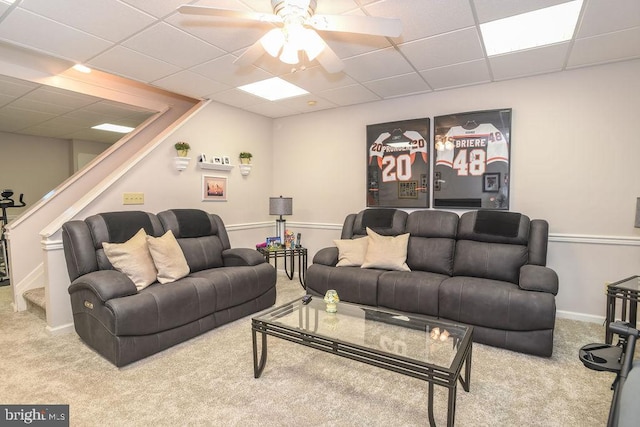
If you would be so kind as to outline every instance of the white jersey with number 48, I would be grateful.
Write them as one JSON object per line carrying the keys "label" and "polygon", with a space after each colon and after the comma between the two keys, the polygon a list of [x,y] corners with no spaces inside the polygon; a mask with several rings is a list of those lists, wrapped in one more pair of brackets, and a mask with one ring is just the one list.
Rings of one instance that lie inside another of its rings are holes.
{"label": "white jersey with number 48", "polygon": [[445,142],[436,142],[436,166],[440,165],[450,167],[456,170],[458,176],[480,176],[486,172],[486,166],[494,162],[509,162],[508,153],[508,139],[493,124],[483,123],[472,129],[467,129],[462,126],[451,127],[445,136]]}

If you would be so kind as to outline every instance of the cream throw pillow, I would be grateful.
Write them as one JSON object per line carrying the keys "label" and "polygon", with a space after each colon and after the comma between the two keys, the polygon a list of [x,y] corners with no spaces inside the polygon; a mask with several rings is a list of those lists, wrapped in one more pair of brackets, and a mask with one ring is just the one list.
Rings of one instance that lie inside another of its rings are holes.
{"label": "cream throw pillow", "polygon": [[368,227],[366,229],[369,241],[364,261],[360,268],[375,268],[388,270],[411,271],[406,263],[408,242],[410,234],[408,233],[396,236],[383,236],[376,233]]}
{"label": "cream throw pillow", "polygon": [[157,272],[147,245],[145,230],[141,228],[136,234],[127,241],[123,243],[113,243],[103,242],[103,248],[107,257],[114,268],[128,276],[134,283],[138,291],[146,287],[156,281]]}
{"label": "cream throw pillow", "polygon": [[188,275],[190,271],[189,267],[182,250],[170,229],[162,236],[156,238],[148,235],[146,239],[153,262],[157,270],[157,280],[163,284],[175,281]]}
{"label": "cream throw pillow", "polygon": [[364,258],[367,251],[369,238],[367,237],[353,239],[335,240],[334,241],[338,249],[338,260],[337,267],[346,266],[361,266],[364,261]]}

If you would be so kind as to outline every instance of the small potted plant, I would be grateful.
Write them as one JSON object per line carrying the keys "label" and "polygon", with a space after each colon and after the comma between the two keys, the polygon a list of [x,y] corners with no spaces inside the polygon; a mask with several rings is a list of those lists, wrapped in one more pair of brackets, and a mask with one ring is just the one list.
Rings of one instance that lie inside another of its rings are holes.
{"label": "small potted plant", "polygon": [[190,146],[189,143],[185,142],[177,142],[174,146],[177,151],[178,157],[187,157],[188,155],[188,151],[190,150]]}
{"label": "small potted plant", "polygon": [[240,152],[239,156],[241,164],[250,164],[251,162],[252,154],[248,152]]}

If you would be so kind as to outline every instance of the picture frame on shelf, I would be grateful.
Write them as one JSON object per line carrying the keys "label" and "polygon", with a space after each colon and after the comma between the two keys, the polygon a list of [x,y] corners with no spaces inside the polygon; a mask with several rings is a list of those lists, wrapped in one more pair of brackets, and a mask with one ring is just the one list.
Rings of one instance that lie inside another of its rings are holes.
{"label": "picture frame on shelf", "polygon": [[212,162],[213,164],[217,164],[219,165],[223,164],[222,157],[220,156],[215,156],[212,158]]}
{"label": "picture frame on shelf", "polygon": [[231,161],[230,163],[230,157],[228,156],[222,156],[222,163],[225,165],[230,165]]}
{"label": "picture frame on shelf", "polygon": [[201,153],[199,156],[199,161],[205,163],[203,162],[207,162],[207,157],[205,153]]}
{"label": "picture frame on shelf", "polygon": [[202,186],[201,193],[203,201],[227,201],[228,195],[228,181],[226,177],[213,176],[207,175],[202,175]]}
{"label": "picture frame on shelf", "polygon": [[279,249],[281,246],[281,238],[279,237],[267,237],[266,240],[267,249]]}

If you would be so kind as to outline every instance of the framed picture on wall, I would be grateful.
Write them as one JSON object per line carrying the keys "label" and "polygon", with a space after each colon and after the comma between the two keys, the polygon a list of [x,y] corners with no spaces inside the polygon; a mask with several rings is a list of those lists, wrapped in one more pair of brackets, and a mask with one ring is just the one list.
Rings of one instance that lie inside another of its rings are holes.
{"label": "framed picture on wall", "polygon": [[435,158],[433,176],[434,181],[433,206],[437,208],[485,209],[509,209],[509,188],[512,109],[493,110],[459,113],[434,118],[434,154]]}
{"label": "framed picture on wall", "polygon": [[497,173],[487,173],[483,174],[483,192],[499,192],[500,172]]}
{"label": "framed picture on wall", "polygon": [[430,118],[424,118],[368,125],[366,133],[367,179],[367,207],[405,207],[424,208],[429,207],[429,162],[428,158],[429,146]]}
{"label": "framed picture on wall", "polygon": [[202,175],[202,201],[227,201],[228,192],[227,179],[226,177],[222,177],[214,176]]}

